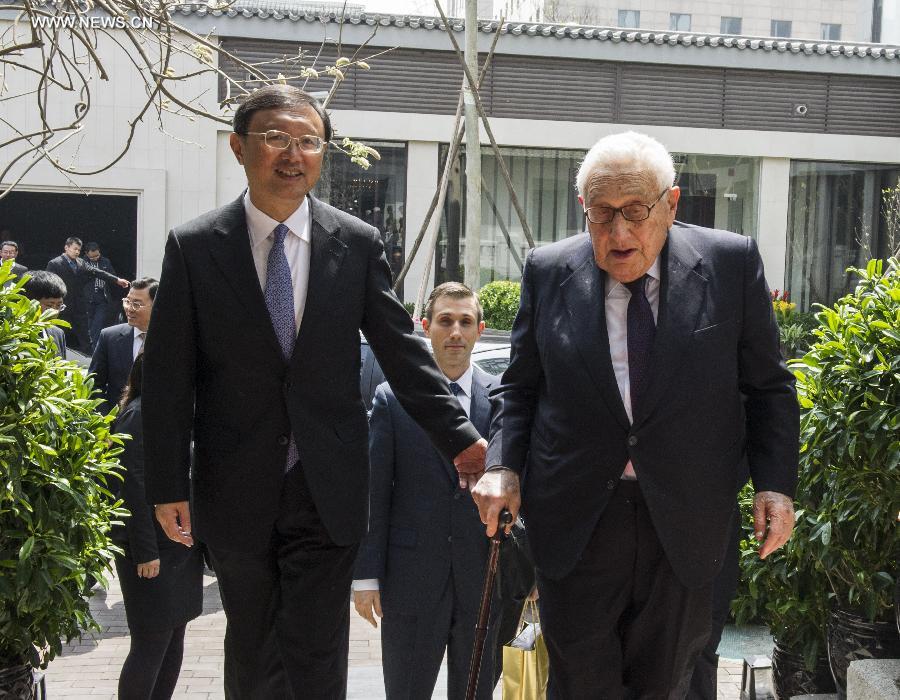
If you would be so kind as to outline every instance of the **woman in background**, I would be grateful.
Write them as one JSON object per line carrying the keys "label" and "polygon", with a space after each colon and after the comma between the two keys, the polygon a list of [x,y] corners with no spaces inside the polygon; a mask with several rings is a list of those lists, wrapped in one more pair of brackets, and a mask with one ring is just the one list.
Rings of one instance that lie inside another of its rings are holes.
{"label": "woman in background", "polygon": [[120,411],[115,423],[115,432],[130,434],[133,439],[125,441],[120,460],[125,469],[122,482],[113,482],[112,487],[132,515],[125,519],[125,525],[114,528],[111,537],[125,552],[114,559],[122,591],[131,641],[130,649],[119,677],[118,692],[120,700],[167,700],[172,697],[181,669],[186,623],[202,614],[202,556],[199,547],[188,548],[167,539],[145,498],[143,436],[141,412],[141,390],[143,357],[140,353],[135,360],[119,406]]}

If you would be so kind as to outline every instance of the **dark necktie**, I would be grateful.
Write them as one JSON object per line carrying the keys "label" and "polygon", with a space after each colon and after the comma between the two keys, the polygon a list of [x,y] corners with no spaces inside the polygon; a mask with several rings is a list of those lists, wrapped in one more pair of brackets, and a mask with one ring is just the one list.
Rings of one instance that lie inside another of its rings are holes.
{"label": "dark necktie", "polygon": [[[291,273],[284,247],[284,240],[289,231],[288,227],[280,223],[274,230],[274,242],[267,259],[267,269],[264,296],[273,327],[285,360],[291,359],[296,338],[296,326],[292,280]],[[294,435],[290,435],[286,465],[286,471],[292,469],[299,457]]]}
{"label": "dark necktie", "polygon": [[632,422],[637,414],[637,407],[645,389],[650,367],[650,358],[656,327],[651,306],[645,294],[645,284],[648,277],[644,275],[638,279],[625,284],[631,294],[627,309],[627,344],[632,415]]}
{"label": "dark necktie", "polygon": [[462,391],[461,386],[456,382],[450,382],[449,387],[454,396],[458,396]]}

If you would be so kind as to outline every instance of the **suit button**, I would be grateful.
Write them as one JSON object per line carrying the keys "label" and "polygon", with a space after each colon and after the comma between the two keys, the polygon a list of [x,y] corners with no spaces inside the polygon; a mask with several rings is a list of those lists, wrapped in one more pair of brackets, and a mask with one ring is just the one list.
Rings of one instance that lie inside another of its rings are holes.
{"label": "suit button", "polygon": [[454,494],[454,498],[455,500],[459,500],[461,496],[459,489]]}
{"label": "suit button", "polygon": [[290,390],[291,388],[291,383],[290,381],[287,381],[283,382],[283,390],[286,392]]}
{"label": "suit button", "polygon": [[633,435],[629,436],[629,437],[627,442],[629,446],[633,446],[637,445],[638,441],[638,440],[637,436]]}
{"label": "suit button", "polygon": [[449,542],[447,543],[452,543],[452,536],[448,536],[447,541]]}
{"label": "suit button", "polygon": [[606,486],[608,490],[612,490],[614,489],[616,485],[616,481],[611,479],[607,482]]}
{"label": "suit button", "polygon": [[289,441],[289,437],[285,435],[281,435],[277,437],[278,444],[283,446],[288,445]]}

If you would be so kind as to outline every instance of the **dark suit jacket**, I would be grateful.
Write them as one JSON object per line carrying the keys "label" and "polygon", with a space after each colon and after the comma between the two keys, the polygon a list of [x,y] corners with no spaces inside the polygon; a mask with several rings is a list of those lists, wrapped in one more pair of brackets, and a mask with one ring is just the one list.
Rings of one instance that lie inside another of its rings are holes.
{"label": "dark suit jacket", "polygon": [[69,258],[62,254],[48,261],[46,270],[54,273],[61,277],[66,286],[66,295],[64,299],[67,308],[59,316],[70,323],[84,307],[82,290],[88,279],[93,278],[102,279],[111,284],[115,284],[118,278],[114,275],[99,268],[87,264],[80,257],[75,260],[76,268],[74,272],[68,262]]}
{"label": "dark suit jacket", "polygon": [[95,390],[102,394],[104,402],[99,409],[106,414],[118,403],[129,376],[133,362],[134,329],[127,322],[103,329],[90,362],[89,372],[95,375],[94,380]]}
{"label": "dark suit jacket", "polygon": [[[487,465],[508,467],[522,474],[523,509],[536,565],[549,578],[563,577],[576,564],[629,458],[633,463],[657,533],[677,577],[690,588],[710,582],[720,568],[729,534],[729,524],[741,478],[745,445],[754,488],[793,495],[797,474],[799,415],[793,380],[780,355],[777,330],[756,244],[752,239],[735,234],[675,223],[661,254],[661,290],[657,329],[646,396],[630,426],[618,389],[611,362],[605,318],[605,273],[596,266],[587,233],[530,252],[523,273],[521,305],[511,336],[511,363],[496,394],[503,404],[493,424]],[[746,395],[746,429],[741,395]]]}
{"label": "dark suit jacket", "polygon": [[16,262],[14,262],[11,269],[12,274],[14,274],[18,277],[20,277],[29,270],[29,269],[25,266]]}
{"label": "dark suit jacket", "polygon": [[50,326],[45,329],[47,334],[55,344],[57,349],[57,353],[61,359],[67,359],[67,347],[65,338],[65,334],[62,328],[58,326]]}
{"label": "dark suit jacket", "polygon": [[[252,258],[242,198],[172,231],[168,237],[159,291],[155,299],[145,351],[143,394],[148,497],[154,504],[187,500],[193,486],[194,530],[209,546],[236,551],[257,551],[268,546],[281,495],[289,434],[296,436],[301,464],[319,515],[331,538],[340,546],[358,542],[366,531],[368,492],[368,436],[366,410],[359,391],[360,362],[359,329],[363,330],[398,398],[446,456],[453,457],[480,437],[453,397],[422,341],[414,335],[412,320],[391,290],[391,276],[377,229],[310,197],[312,222],[310,271],[306,305],[292,358],[285,362],[270,320]],[[191,435],[195,444],[192,484],[188,483]]]}
{"label": "dark suit jacket", "polygon": [[[476,613],[480,601],[485,565],[489,544],[475,504],[469,493],[459,489],[456,471],[452,463],[435,449],[423,431],[403,408],[386,382],[377,387],[370,423],[371,487],[369,529],[360,549],[354,573],[354,579],[379,579],[384,611],[414,615],[432,608],[444,590],[452,569],[462,599],[470,601],[470,610]],[[487,435],[490,425],[491,409],[488,393],[498,379],[473,366],[471,420],[480,433]]]}

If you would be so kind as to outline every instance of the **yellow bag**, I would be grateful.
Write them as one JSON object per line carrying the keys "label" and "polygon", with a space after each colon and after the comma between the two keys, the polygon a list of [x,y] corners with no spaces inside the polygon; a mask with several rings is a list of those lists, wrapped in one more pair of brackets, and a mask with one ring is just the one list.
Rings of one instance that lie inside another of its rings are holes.
{"label": "yellow bag", "polygon": [[[502,700],[545,700],[547,688],[549,664],[548,654],[543,635],[539,633],[540,624],[537,604],[533,601],[527,601],[523,609],[516,638],[503,647]],[[531,623],[526,620],[526,611],[530,613]]]}

